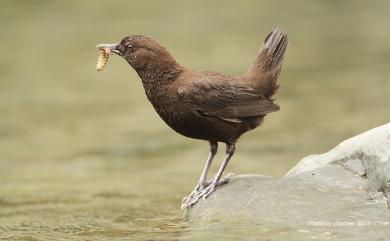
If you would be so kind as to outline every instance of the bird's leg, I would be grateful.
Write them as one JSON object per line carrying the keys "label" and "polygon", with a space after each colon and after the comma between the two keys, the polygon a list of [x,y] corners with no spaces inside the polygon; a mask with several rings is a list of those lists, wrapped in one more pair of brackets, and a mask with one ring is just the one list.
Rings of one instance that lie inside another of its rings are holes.
{"label": "bird's leg", "polygon": [[233,155],[235,151],[235,144],[231,144],[227,143],[226,150],[226,156],[217,173],[213,179],[210,185],[203,191],[202,192],[202,196],[204,200],[212,194],[219,183],[222,175],[229,161]]}
{"label": "bird's leg", "polygon": [[182,200],[183,205],[184,205],[190,201],[194,196],[204,190],[204,189],[209,183],[206,182],[207,175],[213,160],[217,152],[218,147],[218,143],[216,142],[210,142],[212,141],[209,142],[210,146],[210,152],[204,168],[200,177],[198,185],[194,188],[194,189],[187,197],[183,198],[183,202]]}
{"label": "bird's leg", "polygon": [[205,166],[200,177],[199,182],[196,189],[197,189],[200,191],[201,191],[205,188],[207,183],[206,182],[207,175],[213,160],[217,152],[218,147],[218,143],[216,142],[210,142],[210,153],[205,165]]}
{"label": "bird's leg", "polygon": [[190,207],[197,203],[200,198],[204,198],[202,199],[204,200],[208,197],[215,191],[216,187],[222,185],[227,182],[228,179],[223,180],[223,182],[220,181],[222,175],[224,170],[226,167],[229,161],[233,155],[235,151],[235,144],[229,144],[228,142],[227,146],[225,159],[223,161],[217,173],[214,177],[211,182],[202,192],[198,193],[192,198],[194,200],[187,200],[185,204],[182,205],[185,207]]}

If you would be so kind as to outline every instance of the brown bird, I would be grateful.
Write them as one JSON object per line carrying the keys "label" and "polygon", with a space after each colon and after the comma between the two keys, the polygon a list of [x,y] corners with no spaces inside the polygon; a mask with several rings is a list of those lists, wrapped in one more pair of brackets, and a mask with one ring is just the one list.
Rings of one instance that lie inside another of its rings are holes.
{"label": "brown bird", "polygon": [[[287,34],[276,27],[266,38],[254,62],[246,73],[241,76],[231,76],[209,71],[194,71],[179,64],[165,47],[152,38],[138,35],[133,35],[123,38],[119,44],[103,44],[97,45],[98,50],[107,49],[124,58],[138,74],[141,79],[147,97],[160,117],[176,132],[190,138],[200,139],[208,141],[210,145],[210,152],[197,186],[183,201],[182,208],[192,207],[201,198],[205,199],[219,186],[226,183],[229,179],[221,179],[222,174],[235,151],[235,143],[242,134],[259,126],[266,115],[279,110],[279,106],[273,102],[272,97],[278,89],[277,79],[280,73],[282,63],[288,43]],[[218,142],[226,143],[226,155],[219,169],[213,178],[207,182],[207,174],[218,148]]]}

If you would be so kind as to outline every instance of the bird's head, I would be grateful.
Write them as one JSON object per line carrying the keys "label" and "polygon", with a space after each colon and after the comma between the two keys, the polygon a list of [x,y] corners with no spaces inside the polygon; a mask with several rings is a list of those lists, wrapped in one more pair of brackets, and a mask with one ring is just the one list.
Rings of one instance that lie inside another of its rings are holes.
{"label": "bird's head", "polygon": [[107,48],[111,50],[111,52],[116,54],[124,58],[137,72],[145,70],[150,71],[159,69],[165,65],[169,65],[176,64],[176,62],[170,53],[159,43],[155,40],[150,37],[139,35],[132,35],[126,37],[122,39],[120,43],[112,44],[101,44],[97,45],[97,49],[102,49]]}

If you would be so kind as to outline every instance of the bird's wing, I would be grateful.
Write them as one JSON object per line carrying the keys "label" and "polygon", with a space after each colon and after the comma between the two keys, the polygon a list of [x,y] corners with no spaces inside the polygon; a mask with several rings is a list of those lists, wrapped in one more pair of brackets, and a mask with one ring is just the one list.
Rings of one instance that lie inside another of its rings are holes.
{"label": "bird's wing", "polygon": [[241,122],[240,118],[260,116],[279,110],[279,106],[273,103],[272,101],[262,97],[253,89],[239,84],[223,85],[215,83],[191,83],[178,88],[178,94],[180,99],[194,112],[201,115],[216,117],[231,122]]}

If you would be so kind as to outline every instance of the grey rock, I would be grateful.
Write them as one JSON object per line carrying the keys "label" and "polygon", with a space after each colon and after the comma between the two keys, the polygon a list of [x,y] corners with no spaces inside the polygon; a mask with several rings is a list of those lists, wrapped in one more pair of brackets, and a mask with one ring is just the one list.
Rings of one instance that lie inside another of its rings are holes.
{"label": "grey rock", "polygon": [[390,183],[390,123],[369,131],[345,141],[332,150],[324,154],[306,157],[283,177],[276,178],[257,175],[242,175],[231,178],[230,182],[220,188],[206,200],[202,201],[186,212],[191,224],[188,240],[206,236],[210,240],[242,240],[245,235],[245,240],[304,240],[308,239],[325,240],[333,239],[348,240],[390,240],[390,212],[389,206]]}
{"label": "grey rock", "polygon": [[[291,177],[308,176],[304,174],[322,167],[339,165],[349,172],[358,175],[364,183],[359,186],[364,186],[371,198],[381,200],[385,202],[389,205],[390,195],[390,123],[368,131],[343,142],[329,152],[322,154],[309,156],[300,161],[297,165],[285,175]],[[334,182],[338,182],[345,177],[339,176],[335,176]]]}
{"label": "grey rock", "polygon": [[376,162],[380,162],[382,163],[387,162],[390,156],[390,123],[370,130],[352,138],[346,140],[330,151],[326,153],[318,155],[312,155],[307,157],[302,160],[285,175],[288,176],[295,176],[303,172],[309,171],[329,164],[338,164],[343,166],[350,171],[360,175],[366,174],[367,170],[372,169]]}

